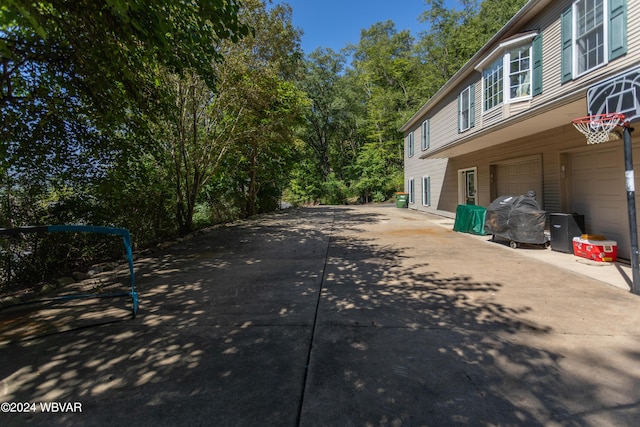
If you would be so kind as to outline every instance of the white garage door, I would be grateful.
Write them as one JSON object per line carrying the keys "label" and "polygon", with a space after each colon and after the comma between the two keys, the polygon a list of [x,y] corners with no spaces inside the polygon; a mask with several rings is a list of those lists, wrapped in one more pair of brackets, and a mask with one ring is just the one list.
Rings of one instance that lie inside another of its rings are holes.
{"label": "white garage door", "polygon": [[624,156],[621,143],[602,149],[591,147],[586,152],[571,154],[571,211],[585,215],[585,225],[587,233],[604,235],[608,240],[615,240],[618,244],[619,257],[630,259],[630,246],[626,192],[624,173]]}
{"label": "white garage door", "polygon": [[536,198],[539,204],[542,199],[542,168],[540,155],[535,157],[530,157],[504,163],[497,164],[495,169],[496,173],[496,184],[497,196],[520,195],[526,194],[532,190],[536,192]]}

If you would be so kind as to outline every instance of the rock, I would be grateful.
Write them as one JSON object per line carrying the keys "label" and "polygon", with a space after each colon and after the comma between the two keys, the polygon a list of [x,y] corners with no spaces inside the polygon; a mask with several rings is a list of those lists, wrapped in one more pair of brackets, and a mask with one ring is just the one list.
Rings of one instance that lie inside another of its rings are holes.
{"label": "rock", "polygon": [[76,282],[75,281],[72,277],[65,276],[60,278],[56,279],[56,283],[55,285],[51,284],[45,285],[45,287],[50,286],[54,288],[57,286],[65,286]]}
{"label": "rock", "polygon": [[0,299],[0,307],[7,307],[20,304],[21,302],[19,298],[15,296],[9,296]]}
{"label": "rock", "polygon": [[167,248],[171,246],[172,246],[173,243],[171,242],[162,242],[157,245],[158,249],[162,250]]}
{"label": "rock", "polygon": [[82,272],[73,272],[71,275],[75,281],[82,281],[90,278],[90,275],[86,273]]}

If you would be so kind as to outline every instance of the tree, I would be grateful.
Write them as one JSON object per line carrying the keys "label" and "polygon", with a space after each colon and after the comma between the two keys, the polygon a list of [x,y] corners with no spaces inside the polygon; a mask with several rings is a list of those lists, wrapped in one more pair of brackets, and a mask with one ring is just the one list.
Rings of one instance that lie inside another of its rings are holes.
{"label": "tree", "polygon": [[295,128],[300,125],[304,98],[294,82],[300,78],[302,54],[299,41],[301,33],[291,24],[292,10],[288,5],[278,5],[267,11],[263,3],[257,0],[252,0],[245,3],[246,8],[244,17],[256,30],[253,36],[247,37],[240,42],[229,46],[226,57],[234,59],[226,63],[236,77],[234,91],[237,98],[247,102],[247,113],[241,121],[241,128],[248,130],[238,137],[238,142],[228,155],[233,157],[235,184],[244,201],[242,214],[247,216],[275,208],[288,179],[295,158],[294,145]]}
{"label": "tree", "polygon": [[[354,47],[354,57],[353,66],[356,81],[363,87],[366,106],[367,141],[373,145],[367,145],[366,150],[362,150],[359,154],[375,161],[375,167],[369,167],[367,161],[358,161],[355,166],[359,172],[360,180],[368,184],[357,185],[363,192],[359,195],[367,201],[372,193],[378,194],[377,199],[389,197],[400,184],[397,177],[401,175],[403,156],[402,136],[398,130],[406,118],[406,112],[415,109],[419,99],[416,95],[418,90],[420,62],[414,54],[413,40],[408,31],[396,32],[394,22],[388,21],[384,23],[378,23],[366,30],[362,31],[359,44]],[[371,151],[375,149],[379,152],[374,155]]]}
{"label": "tree", "polygon": [[104,178],[112,168],[140,155],[142,149],[150,149],[146,131],[152,121],[160,121],[172,109],[167,90],[159,78],[165,70],[184,76],[195,74],[211,88],[215,86],[215,69],[211,65],[222,58],[218,48],[223,39],[236,40],[250,33],[250,28],[238,19],[239,4],[236,0],[176,1],[141,0],[136,2],[121,0],[31,2],[23,0],[7,0],[0,9],[0,115],[3,125],[0,135],[0,171],[5,192],[10,193],[15,182],[27,182],[44,194],[57,184],[68,186]]}
{"label": "tree", "polygon": [[300,86],[305,92],[311,104],[306,116],[307,125],[304,140],[312,150],[324,182],[327,180],[331,171],[329,155],[331,145],[339,136],[340,122],[345,106],[339,101],[338,86],[344,67],[345,59],[343,55],[335,53],[332,49],[317,49],[308,56],[306,63],[306,74]]}
{"label": "tree", "polygon": [[425,0],[426,10],[420,16],[420,21],[428,25],[428,29],[422,34],[416,47],[418,54],[422,59],[424,70],[429,70],[424,75],[423,87],[427,89],[428,96],[432,96],[443,85],[492,37],[523,7],[527,0],[484,0],[479,3],[475,0],[458,0],[459,8],[448,8],[445,0]]}
{"label": "tree", "polygon": [[46,3],[21,0],[7,0],[0,14],[0,49],[3,65],[1,102],[8,104],[29,94],[13,90],[26,70],[32,79],[42,72],[63,73],[65,79],[56,79],[62,88],[73,89],[100,111],[121,105],[122,101],[149,113],[148,102],[155,93],[155,69],[161,67],[181,75],[188,70],[195,70],[212,89],[216,78],[210,64],[223,59],[217,48],[222,39],[236,41],[249,33],[250,28],[238,19],[240,4],[235,0],[208,0],[196,2],[181,0],[143,0],[132,2],[125,0],[84,0],[76,1],[54,0]]}
{"label": "tree", "polygon": [[156,127],[155,133],[159,145],[163,147],[166,163],[160,158],[174,188],[176,216],[176,222],[183,232],[191,231],[193,227],[193,217],[200,193],[214,175],[217,167],[226,153],[234,143],[239,135],[238,123],[247,107],[245,102],[237,103],[238,99],[229,96],[227,76],[223,70],[218,74],[220,91],[212,92],[201,79],[195,75],[181,77],[174,75],[165,76],[165,84],[172,84],[176,103],[174,113],[168,116],[166,121]]}
{"label": "tree", "polygon": [[[165,81],[172,86],[175,106],[167,121],[156,127],[155,138],[163,149],[164,162],[175,193],[176,219],[183,233],[194,227],[194,215],[198,205],[207,201],[209,209],[214,210],[225,200],[244,201],[240,209],[241,215],[251,215],[261,210],[260,194],[270,188],[272,199],[279,197],[288,154],[287,144],[291,144],[295,120],[299,115],[300,95],[291,81],[296,76],[299,58],[298,34],[291,25],[290,7],[276,6],[268,12],[261,1],[253,0],[245,2],[240,18],[256,29],[255,33],[235,43],[229,42],[221,43],[219,48],[226,60],[215,65],[217,80],[216,90],[212,91],[198,75],[186,76],[168,75]],[[234,190],[220,188],[215,181],[220,179]]]}
{"label": "tree", "polygon": [[470,28],[470,24],[477,13],[477,0],[461,0],[462,9],[447,8],[445,0],[425,0],[426,10],[420,16],[420,21],[428,25],[428,30],[422,34],[418,46],[419,55],[423,58],[423,64],[429,71],[427,85],[431,88],[430,93],[434,93],[465,64],[487,40],[478,39],[477,33]]}
{"label": "tree", "polygon": [[[159,123],[172,109],[169,86],[163,86],[160,78],[167,70],[181,76],[196,75],[210,87],[215,87],[215,63],[222,58],[218,46],[225,40],[237,40],[250,33],[250,27],[238,20],[239,4],[236,0],[206,0],[197,2],[168,0],[96,0],[32,2],[24,0],[6,0],[0,7],[0,132],[0,216],[3,227],[47,223],[51,221],[132,226],[132,231],[143,230],[135,237],[154,238],[149,234],[164,228],[162,215],[165,206],[158,206],[166,195],[166,188],[158,178],[162,176],[149,155],[155,150],[147,133],[152,122]],[[156,222],[151,227],[145,221]]]}

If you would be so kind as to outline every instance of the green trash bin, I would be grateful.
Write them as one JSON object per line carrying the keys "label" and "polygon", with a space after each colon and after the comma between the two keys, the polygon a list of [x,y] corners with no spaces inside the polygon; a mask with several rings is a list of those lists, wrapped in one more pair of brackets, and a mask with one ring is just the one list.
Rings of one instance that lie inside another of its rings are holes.
{"label": "green trash bin", "polygon": [[397,192],[396,195],[396,207],[399,208],[407,208],[408,206],[408,199],[409,193]]}

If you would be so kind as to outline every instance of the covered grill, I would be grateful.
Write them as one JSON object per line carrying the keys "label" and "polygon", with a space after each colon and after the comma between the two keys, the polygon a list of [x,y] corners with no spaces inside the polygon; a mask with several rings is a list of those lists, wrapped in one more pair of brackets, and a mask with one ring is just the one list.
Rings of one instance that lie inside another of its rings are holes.
{"label": "covered grill", "polygon": [[536,200],[534,192],[530,192],[526,195],[514,196],[502,196],[497,198],[487,208],[484,227],[486,232],[493,235],[493,239],[498,238],[508,240],[512,248],[517,248],[520,243],[548,245],[550,241],[545,233],[546,212],[540,208]]}

